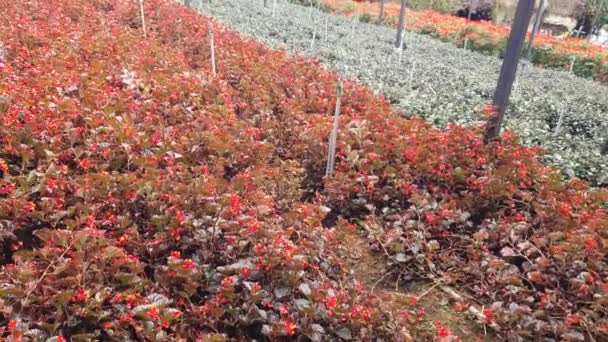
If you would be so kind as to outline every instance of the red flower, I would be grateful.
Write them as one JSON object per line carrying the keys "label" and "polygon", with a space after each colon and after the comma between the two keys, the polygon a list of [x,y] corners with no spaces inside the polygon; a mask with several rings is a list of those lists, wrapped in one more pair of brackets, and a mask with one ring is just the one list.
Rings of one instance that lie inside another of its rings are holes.
{"label": "red flower", "polygon": [[187,270],[195,270],[197,266],[191,259],[185,259],[182,264],[182,267]]}
{"label": "red flower", "polygon": [[572,208],[569,204],[565,203],[561,203],[559,206],[559,211],[562,216],[566,218],[570,218],[572,215]]}
{"label": "red flower", "polygon": [[493,312],[491,309],[487,308],[486,307],[483,311],[483,317],[485,322],[487,323],[491,323],[493,320]]}
{"label": "red flower", "polygon": [[329,296],[326,301],[326,307],[329,309],[334,309],[337,305],[337,298],[334,296]]}
{"label": "red flower", "polygon": [[8,167],[6,162],[2,159],[0,159],[0,168],[1,174],[0,172],[0,177],[4,177],[2,176],[8,174]]}
{"label": "red flower", "polygon": [[250,223],[247,229],[248,232],[252,234],[258,232],[260,228],[259,224],[257,222],[253,222],[251,223]]}
{"label": "red flower", "polygon": [[497,108],[495,106],[491,105],[487,105],[482,109],[483,113],[489,116],[495,114],[497,112]]}
{"label": "red flower", "polygon": [[595,250],[597,246],[597,241],[590,237],[588,239],[587,237],[584,241],[586,248],[589,252],[591,252]]}
{"label": "red flower", "polygon": [[425,215],[425,217],[428,223],[433,224],[437,223],[441,220],[440,216],[433,214],[435,213],[430,212],[426,212]]}
{"label": "red flower", "polygon": [[250,269],[247,267],[246,267],[241,270],[242,277],[243,276],[245,278],[249,278],[250,274]]}
{"label": "red flower", "polygon": [[180,259],[181,257],[181,253],[178,251],[173,251],[170,253],[170,257],[176,259]]}
{"label": "red flower", "polygon": [[285,304],[281,304],[279,308],[279,313],[280,311],[281,316],[285,316],[288,315],[288,309],[286,305]]}
{"label": "red flower", "polygon": [[75,302],[85,302],[89,297],[89,293],[88,291],[83,289],[83,288],[78,287],[76,291],[76,294],[72,297],[72,301]]}
{"label": "red flower", "polygon": [[227,277],[223,279],[221,283],[222,288],[227,289],[232,287],[234,283],[234,281],[232,277]]}
{"label": "red flower", "polygon": [[434,323],[436,328],[436,336],[440,338],[444,338],[449,336],[453,334],[445,327],[445,326],[442,322],[438,321],[437,321]]}
{"label": "red flower", "polygon": [[574,314],[568,314],[565,319],[565,323],[570,326],[572,325],[576,325],[579,323],[579,319],[578,315]]}
{"label": "red flower", "polygon": [[154,320],[158,320],[160,316],[160,312],[158,308],[156,306],[152,306],[146,311],[146,315],[149,319]]}
{"label": "red flower", "polygon": [[295,334],[295,331],[297,327],[291,320],[286,318],[284,321],[286,335],[291,336]]}
{"label": "red flower", "polygon": [[454,302],[454,309],[457,311],[464,311],[466,306],[459,302],[456,302],[455,304]]}
{"label": "red flower", "polygon": [[90,168],[90,161],[87,159],[83,159],[79,161],[78,164],[82,169],[87,170]]}

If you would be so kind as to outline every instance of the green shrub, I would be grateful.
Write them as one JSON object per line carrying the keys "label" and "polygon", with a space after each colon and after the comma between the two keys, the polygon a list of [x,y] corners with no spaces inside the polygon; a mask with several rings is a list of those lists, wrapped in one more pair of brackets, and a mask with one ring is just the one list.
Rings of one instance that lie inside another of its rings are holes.
{"label": "green shrub", "polygon": [[411,9],[416,10],[431,9],[443,13],[453,13],[455,8],[454,0],[411,0],[408,5]]}
{"label": "green shrub", "polygon": [[370,23],[372,20],[372,16],[370,14],[366,13],[360,16],[359,15],[359,20],[362,22],[366,23]]}

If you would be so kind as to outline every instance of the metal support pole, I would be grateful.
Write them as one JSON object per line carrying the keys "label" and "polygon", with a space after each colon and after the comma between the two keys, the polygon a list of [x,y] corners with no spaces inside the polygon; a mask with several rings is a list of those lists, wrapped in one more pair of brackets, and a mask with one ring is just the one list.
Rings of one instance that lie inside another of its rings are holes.
{"label": "metal support pole", "polygon": [[384,19],[385,3],[385,0],[381,0],[380,4],[381,4],[380,10],[379,21],[378,19],[379,24],[382,24]]}
{"label": "metal support pole", "polygon": [[407,0],[401,0],[401,4],[398,23],[396,40],[395,41],[395,47],[399,49],[402,45],[402,39],[403,35],[402,33],[404,29],[405,14],[406,10]]}
{"label": "metal support pole", "polygon": [[534,10],[534,0],[519,0],[506,49],[506,53],[502,65],[498,81],[493,100],[493,105],[495,112],[488,121],[485,134],[484,141],[488,142],[495,139],[499,136],[505,113],[516,76],[519,60],[532,14]]}
{"label": "metal support pole", "polygon": [[539,7],[538,7],[536,15],[534,24],[532,30],[530,39],[527,50],[527,55],[526,59],[530,61],[532,57],[535,37],[538,33],[542,22],[542,18],[544,13],[544,6],[545,0],[539,0]]}
{"label": "metal support pole", "polygon": [[[469,5],[468,13],[467,14],[467,18],[468,22],[470,22],[472,17],[472,12],[475,5],[476,5],[475,0],[470,0]],[[468,45],[468,34],[465,38],[464,47],[465,51],[467,49]],[[468,33],[467,31],[466,33]],[[468,30],[468,27],[467,28]]]}

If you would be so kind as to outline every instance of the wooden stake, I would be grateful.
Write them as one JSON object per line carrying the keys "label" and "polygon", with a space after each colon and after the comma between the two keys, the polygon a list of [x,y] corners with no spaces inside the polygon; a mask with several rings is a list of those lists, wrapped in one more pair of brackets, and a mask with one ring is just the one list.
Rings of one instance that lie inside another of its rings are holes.
{"label": "wooden stake", "polygon": [[147,38],[147,32],[145,19],[144,6],[144,0],[139,0],[140,6],[140,13],[142,22],[142,26],[144,37]]}
{"label": "wooden stake", "polygon": [[210,22],[209,25],[210,44],[211,54],[211,62],[212,76],[216,78],[216,67],[215,54],[214,33],[213,25]]}
{"label": "wooden stake", "polygon": [[342,81],[338,79],[337,90],[336,104],[334,116],[333,126],[332,130],[330,134],[329,143],[328,157],[326,171],[326,176],[329,177],[334,174],[336,152],[337,136],[338,131],[341,100],[343,89]]}

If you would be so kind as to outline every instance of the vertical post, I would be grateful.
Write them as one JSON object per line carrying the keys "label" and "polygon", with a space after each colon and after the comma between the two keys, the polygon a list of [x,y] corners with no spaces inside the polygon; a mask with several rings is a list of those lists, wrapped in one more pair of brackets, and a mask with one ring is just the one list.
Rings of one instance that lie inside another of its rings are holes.
{"label": "vertical post", "polygon": [[263,0],[264,8],[267,8],[268,6],[268,0]]}
{"label": "vertical post", "polygon": [[357,7],[355,11],[355,14],[351,21],[350,30],[350,31],[351,36],[353,32],[358,20],[359,20],[359,8]]}
{"label": "vertical post", "polygon": [[467,26],[467,30],[465,31],[466,37],[465,35],[464,49],[466,50],[468,46],[468,25],[471,20],[472,16],[473,8],[475,8],[476,2],[475,4],[475,0],[470,0],[469,5],[467,16],[467,21],[468,19]]}
{"label": "vertical post", "polygon": [[142,26],[144,37],[145,39],[147,36],[147,32],[145,19],[144,4],[144,0],[139,0],[140,6],[140,13],[142,22]]}
{"label": "vertical post", "polygon": [[312,20],[313,12],[314,8],[314,4],[312,0],[310,0],[310,5],[309,16],[309,20]]}
{"label": "vertical post", "polygon": [[570,65],[569,70],[569,74],[572,74],[574,69],[574,65],[576,60],[576,56],[572,56]]}
{"label": "vertical post", "polygon": [[211,65],[212,75],[215,79],[216,75],[216,67],[215,54],[214,33],[213,25],[210,22],[209,25],[210,44],[211,56]]}
{"label": "vertical post", "polygon": [[380,3],[380,13],[378,23],[381,24],[383,23],[384,18],[385,4],[385,0],[381,0]]}
{"label": "vertical post", "polygon": [[498,81],[493,100],[493,106],[495,111],[488,121],[484,138],[486,143],[497,138],[499,136],[505,113],[516,75],[519,60],[534,7],[534,0],[519,0],[506,49],[506,53],[502,65]]}
{"label": "vertical post", "polygon": [[404,39],[404,33],[402,30],[401,35],[400,43],[398,49],[398,64],[401,65],[403,51]]}
{"label": "vertical post", "polygon": [[539,4],[535,18],[534,24],[532,30],[530,39],[527,50],[527,55],[526,59],[530,61],[532,57],[535,37],[538,33],[540,26],[542,22],[542,17],[544,13],[544,4],[545,0],[539,0]]}
{"label": "vertical post", "polygon": [[329,143],[328,157],[326,171],[326,176],[328,177],[334,174],[335,163],[335,159],[336,155],[335,153],[337,141],[337,135],[339,123],[340,108],[341,104],[341,100],[343,89],[342,81],[338,78],[337,91],[336,104],[334,116],[333,126],[332,130],[330,134]]}
{"label": "vertical post", "polygon": [[401,4],[398,23],[397,32],[395,43],[395,47],[398,48],[402,47],[402,42],[404,26],[405,12],[406,10],[407,0],[401,0]]}

